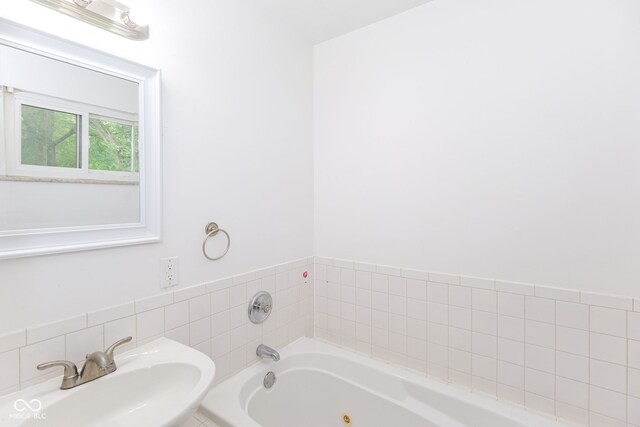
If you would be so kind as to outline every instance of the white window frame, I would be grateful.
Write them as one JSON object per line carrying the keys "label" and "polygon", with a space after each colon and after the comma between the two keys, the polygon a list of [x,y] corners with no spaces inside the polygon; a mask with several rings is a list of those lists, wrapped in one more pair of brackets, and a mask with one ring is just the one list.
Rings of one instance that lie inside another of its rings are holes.
{"label": "white window frame", "polygon": [[[138,172],[134,172],[94,170],[89,168],[89,119],[96,118],[133,125],[139,124],[137,114],[129,113],[57,98],[46,95],[12,89],[5,94],[5,121],[14,125],[5,132],[6,170],[6,175],[15,177],[52,178],[61,181],[67,179],[76,181],[81,180],[119,182],[137,184],[140,178]],[[75,168],[23,164],[21,159],[22,147],[22,109],[23,105],[52,110],[77,115],[79,122],[79,128],[80,132],[76,134],[80,159],[79,167]]]}
{"label": "white window frame", "polygon": [[[88,69],[128,80],[138,85],[139,129],[140,220],[134,223],[109,224],[93,226],[79,226],[0,231],[0,259],[4,259],[135,245],[161,242],[162,238],[162,191],[161,88],[160,70],[140,64],[35,30],[13,22],[0,18],[0,44]],[[0,141],[13,124],[0,119]],[[4,167],[6,154],[0,145],[0,170]],[[0,114],[4,108],[4,98],[0,104]]]}

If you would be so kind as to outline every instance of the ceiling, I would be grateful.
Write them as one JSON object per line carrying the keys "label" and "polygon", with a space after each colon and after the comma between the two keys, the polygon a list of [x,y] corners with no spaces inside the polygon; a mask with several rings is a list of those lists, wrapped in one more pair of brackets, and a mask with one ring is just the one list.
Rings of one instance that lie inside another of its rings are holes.
{"label": "ceiling", "polygon": [[429,0],[270,0],[277,11],[283,15],[297,30],[314,43],[318,43],[352,31],[391,16],[428,2]]}

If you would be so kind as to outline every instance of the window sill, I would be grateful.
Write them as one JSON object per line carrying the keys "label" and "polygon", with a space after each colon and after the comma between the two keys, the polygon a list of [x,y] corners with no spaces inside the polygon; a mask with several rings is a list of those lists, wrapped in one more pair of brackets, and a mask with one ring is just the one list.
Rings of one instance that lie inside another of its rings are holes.
{"label": "window sill", "polygon": [[23,176],[0,175],[0,181],[27,182],[38,182],[61,183],[86,184],[118,185],[131,185],[138,186],[140,182],[132,181],[113,180],[103,179],[73,178],[61,178],[45,177]]}

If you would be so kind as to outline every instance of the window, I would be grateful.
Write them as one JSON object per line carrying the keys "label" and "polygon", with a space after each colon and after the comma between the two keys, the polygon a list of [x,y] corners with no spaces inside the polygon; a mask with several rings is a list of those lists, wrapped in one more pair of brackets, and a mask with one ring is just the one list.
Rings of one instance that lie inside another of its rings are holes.
{"label": "window", "polygon": [[6,175],[28,179],[40,180],[49,178],[58,181],[70,181],[139,183],[139,133],[137,115],[129,113],[12,89],[3,88],[5,123],[13,123],[13,128],[8,129],[6,140]]}

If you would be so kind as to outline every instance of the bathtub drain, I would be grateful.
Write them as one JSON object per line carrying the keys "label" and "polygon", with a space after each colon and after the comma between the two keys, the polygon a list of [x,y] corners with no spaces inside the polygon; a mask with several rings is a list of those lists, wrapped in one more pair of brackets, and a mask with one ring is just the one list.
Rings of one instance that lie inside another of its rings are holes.
{"label": "bathtub drain", "polygon": [[271,371],[265,375],[263,382],[263,384],[266,389],[270,389],[275,383],[276,382],[276,378],[275,374]]}

